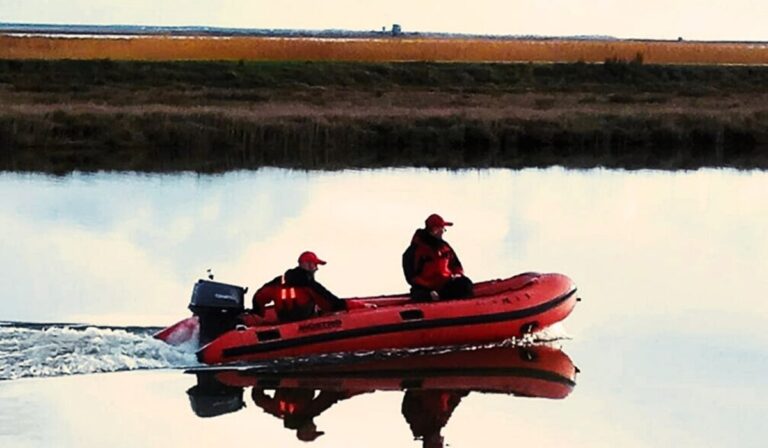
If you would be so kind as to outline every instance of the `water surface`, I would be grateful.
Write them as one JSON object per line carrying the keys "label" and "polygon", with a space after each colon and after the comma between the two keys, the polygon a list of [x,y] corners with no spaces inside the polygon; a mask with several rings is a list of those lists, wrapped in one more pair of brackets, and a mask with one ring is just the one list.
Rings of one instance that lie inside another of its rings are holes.
{"label": "water surface", "polygon": [[[534,444],[541,446],[763,446],[760,425],[768,408],[763,398],[768,391],[767,306],[768,254],[768,173],[707,169],[693,172],[569,171],[556,168],[544,170],[425,171],[417,169],[312,173],[269,169],[216,176],[110,174],[55,176],[0,174],[0,268],[4,298],[0,303],[0,321],[87,324],[83,326],[7,324],[0,326],[0,376],[9,380],[0,382],[0,444],[10,446],[148,446],[180,442],[193,446],[240,442],[243,430],[259,433],[259,443],[266,446],[304,445],[284,423],[252,403],[251,388],[243,389],[245,408],[206,419],[194,413],[187,392],[198,379],[181,371],[195,362],[189,351],[170,349],[147,338],[152,329],[184,318],[191,285],[211,267],[219,280],[255,288],[294,264],[298,253],[309,248],[330,262],[318,273],[319,280],[342,297],[405,291],[399,256],[425,217],[435,211],[456,223],[445,236],[460,255],[468,275],[477,281],[526,271],[563,272],[575,280],[584,299],[559,330],[561,351],[581,369],[571,393],[560,399],[472,391],[455,407],[441,433],[447,446]],[[314,420],[325,434],[310,443],[320,446],[420,446],[402,413],[404,390],[380,390],[339,401]],[[164,368],[107,374],[99,372]]]}

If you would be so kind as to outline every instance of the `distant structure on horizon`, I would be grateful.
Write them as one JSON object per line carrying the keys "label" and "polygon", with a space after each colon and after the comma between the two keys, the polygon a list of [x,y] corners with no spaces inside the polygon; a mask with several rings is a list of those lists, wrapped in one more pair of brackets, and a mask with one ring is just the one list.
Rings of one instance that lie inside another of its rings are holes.
{"label": "distant structure on horizon", "polygon": [[398,24],[394,24],[393,23],[391,32],[392,36],[398,36],[402,34],[402,30],[401,25]]}

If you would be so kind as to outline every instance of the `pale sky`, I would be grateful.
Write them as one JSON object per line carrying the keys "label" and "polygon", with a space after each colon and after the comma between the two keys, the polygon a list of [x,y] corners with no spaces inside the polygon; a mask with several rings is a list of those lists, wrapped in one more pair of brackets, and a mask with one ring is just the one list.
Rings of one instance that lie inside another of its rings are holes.
{"label": "pale sky", "polygon": [[623,38],[644,38],[700,40],[755,40],[768,41],[768,27],[764,26],[768,13],[768,1],[734,0],[726,2],[685,0],[502,0],[447,1],[443,0],[392,0],[385,2],[354,0],[215,0],[138,0],[126,1],[102,0],[0,0],[0,23],[93,24],[159,25],[176,26],[190,25],[247,28],[380,30],[397,22],[406,31],[425,31],[482,34],[559,36],[582,35],[605,35]]}

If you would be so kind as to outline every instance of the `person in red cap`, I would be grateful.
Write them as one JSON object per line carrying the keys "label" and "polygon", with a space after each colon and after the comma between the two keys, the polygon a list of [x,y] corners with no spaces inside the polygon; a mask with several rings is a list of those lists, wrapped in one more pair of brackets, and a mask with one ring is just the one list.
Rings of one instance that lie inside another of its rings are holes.
{"label": "person in red cap", "polygon": [[327,312],[340,311],[369,306],[356,301],[340,299],[315,280],[315,273],[320,265],[325,265],[326,261],[319,258],[314,252],[306,251],[298,257],[298,266],[288,270],[281,276],[277,277],[263,285],[253,296],[253,309],[255,313],[263,317],[265,307],[269,302],[274,302],[276,314],[282,322],[290,322],[302,320],[316,316],[318,307]]}
{"label": "person in red cap", "polygon": [[425,228],[417,229],[412,238],[410,245],[403,254],[402,259],[403,270],[406,280],[411,286],[411,297],[415,300],[433,300],[471,297],[473,293],[473,282],[465,276],[462,265],[453,249],[442,237],[447,227],[454,223],[446,221],[438,214],[432,214],[425,221]]}

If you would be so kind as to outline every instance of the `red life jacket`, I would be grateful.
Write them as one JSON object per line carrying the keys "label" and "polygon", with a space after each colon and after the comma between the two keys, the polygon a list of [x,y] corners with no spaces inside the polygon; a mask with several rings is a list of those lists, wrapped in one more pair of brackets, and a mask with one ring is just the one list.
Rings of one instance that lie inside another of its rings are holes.
{"label": "red life jacket", "polygon": [[281,319],[290,320],[296,320],[309,317],[315,314],[315,307],[314,292],[308,287],[287,286],[285,279],[285,275],[282,275],[278,283],[266,285],[254,293],[253,304],[254,309],[259,315],[263,315],[264,306],[272,302],[274,302],[276,312]]}

